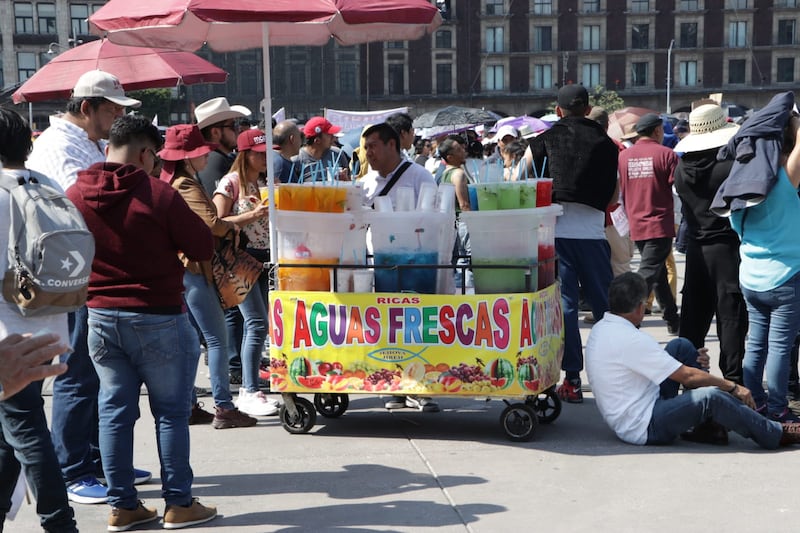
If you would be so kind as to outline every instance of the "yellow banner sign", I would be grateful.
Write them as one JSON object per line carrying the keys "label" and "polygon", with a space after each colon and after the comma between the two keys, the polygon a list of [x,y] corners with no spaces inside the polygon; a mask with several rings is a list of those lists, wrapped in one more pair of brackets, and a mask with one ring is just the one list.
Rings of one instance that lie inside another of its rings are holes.
{"label": "yellow banner sign", "polygon": [[441,295],[382,293],[361,294],[317,292],[274,291],[270,292],[271,328],[271,390],[278,392],[300,392],[375,393],[432,395],[443,394],[490,396],[527,396],[545,390],[559,380],[564,339],[560,292],[556,284],[536,293],[500,295]]}

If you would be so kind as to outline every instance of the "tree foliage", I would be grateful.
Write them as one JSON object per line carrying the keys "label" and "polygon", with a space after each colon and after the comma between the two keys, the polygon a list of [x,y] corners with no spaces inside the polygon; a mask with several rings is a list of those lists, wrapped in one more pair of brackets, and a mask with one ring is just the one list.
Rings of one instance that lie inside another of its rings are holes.
{"label": "tree foliage", "polygon": [[620,97],[616,91],[606,88],[601,85],[596,85],[589,96],[589,104],[594,107],[596,106],[603,107],[609,114],[621,108],[625,107],[624,100]]}
{"label": "tree foliage", "polygon": [[168,88],[160,88],[156,89],[147,89],[129,92],[127,95],[143,102],[140,108],[136,109],[136,113],[152,119],[155,115],[159,115],[159,123],[167,126],[172,106],[172,90]]}

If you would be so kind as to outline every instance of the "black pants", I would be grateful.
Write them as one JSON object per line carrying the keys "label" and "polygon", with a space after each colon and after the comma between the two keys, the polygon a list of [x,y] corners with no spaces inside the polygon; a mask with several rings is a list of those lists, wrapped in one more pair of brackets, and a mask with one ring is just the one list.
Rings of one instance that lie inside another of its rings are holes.
{"label": "black pants", "polygon": [[663,308],[663,316],[668,323],[676,325],[679,319],[677,307],[668,282],[665,262],[671,250],[672,238],[668,237],[638,241],[635,242],[641,257],[638,273],[644,277],[648,286],[648,295],[655,287],[656,297]]}
{"label": "black pants", "polygon": [[742,384],[742,363],[745,351],[745,341],[748,328],[748,318],[746,306],[739,284],[739,260],[738,243],[718,243],[702,245],[692,241],[688,245],[686,256],[685,277],[679,335],[688,339],[698,348],[704,346],[706,336],[709,330],[712,318],[716,315],[716,328],[720,345],[719,366],[723,375],[726,379]]}

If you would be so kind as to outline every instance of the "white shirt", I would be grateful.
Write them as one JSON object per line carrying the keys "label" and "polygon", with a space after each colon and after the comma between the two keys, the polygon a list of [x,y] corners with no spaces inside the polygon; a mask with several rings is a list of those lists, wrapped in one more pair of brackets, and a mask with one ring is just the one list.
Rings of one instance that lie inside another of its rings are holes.
{"label": "white shirt", "polygon": [[556,219],[555,234],[555,238],[576,239],[605,240],[605,213],[587,205],[573,202],[561,202],[563,209],[563,214]]}
{"label": "white shirt", "polygon": [[[422,166],[416,163],[411,162],[410,166],[406,169],[394,185],[387,195],[391,199],[393,207],[396,207],[396,193],[399,187],[413,187],[415,194],[415,203],[419,196],[420,190],[424,183],[429,183],[436,186],[435,178]],[[364,191],[366,204],[371,205],[374,199],[383,189],[386,184],[405,161],[401,157],[401,161],[395,169],[386,176],[380,176],[378,172],[374,170],[370,170],[366,175],[361,178],[360,183]]]}
{"label": "white shirt", "polygon": [[669,355],[653,337],[637,329],[629,320],[606,311],[602,320],[595,324],[590,333],[585,350],[585,367],[598,408],[606,422],[621,440],[639,445],[646,444],[648,426],[650,422],[654,405],[660,394],[659,385],[681,366],[680,362]]}
{"label": "white shirt", "polygon": [[105,161],[105,141],[96,142],[89,139],[87,132],[78,126],[62,118],[55,116],[50,116],[50,126],[33,142],[33,149],[26,163],[27,167],[51,178],[64,192],[76,181],[78,171],[83,170],[96,163]]}
{"label": "white shirt", "polygon": [[[15,305],[6,302],[4,298],[0,297],[0,339],[4,338],[11,333],[17,333],[21,334],[28,333],[36,334],[45,332],[58,334],[63,343],[69,343],[68,325],[66,313],[35,317],[24,317],[15,310]],[[0,216],[0,272],[7,273],[9,262],[8,252],[10,215],[10,205],[9,194],[4,189],[0,189],[0,212],[6,216]],[[6,168],[3,172],[14,176],[29,175],[27,171],[14,170]],[[43,184],[57,187],[55,183],[39,180]]]}

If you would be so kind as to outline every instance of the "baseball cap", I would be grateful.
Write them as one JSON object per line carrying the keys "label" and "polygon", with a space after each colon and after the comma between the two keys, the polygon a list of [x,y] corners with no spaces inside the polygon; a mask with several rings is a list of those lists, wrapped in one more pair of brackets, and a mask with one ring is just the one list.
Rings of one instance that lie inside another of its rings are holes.
{"label": "baseball cap", "polygon": [[662,126],[663,122],[661,118],[658,114],[652,113],[648,113],[639,118],[640,119],[636,122],[635,131],[640,134],[650,130],[658,126]]}
{"label": "baseball cap", "polygon": [[506,136],[510,135],[515,138],[519,138],[519,133],[517,129],[509,125],[505,125],[500,127],[497,131],[495,135],[495,139],[502,140]]}
{"label": "baseball cap", "polygon": [[82,98],[101,97],[114,103],[123,106],[136,108],[141,106],[141,101],[131,98],[125,96],[124,90],[118,78],[110,73],[98,70],[92,70],[81,75],[73,89],[72,96],[76,98]]}
{"label": "baseball cap", "polygon": [[316,116],[308,120],[303,128],[303,132],[306,137],[314,137],[322,133],[333,134],[339,133],[341,131],[341,127],[335,126],[324,117]]}
{"label": "baseball cap", "polygon": [[586,108],[589,104],[589,98],[587,90],[581,85],[570,84],[564,86],[559,89],[557,100],[558,106],[565,109]]}
{"label": "baseball cap", "polygon": [[240,134],[237,139],[237,147],[238,151],[242,151],[251,150],[255,152],[266,152],[267,147],[266,142],[266,136],[263,131],[256,129],[248,129]]}

